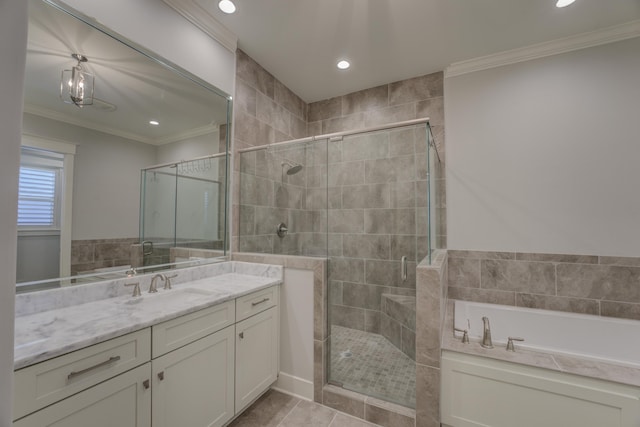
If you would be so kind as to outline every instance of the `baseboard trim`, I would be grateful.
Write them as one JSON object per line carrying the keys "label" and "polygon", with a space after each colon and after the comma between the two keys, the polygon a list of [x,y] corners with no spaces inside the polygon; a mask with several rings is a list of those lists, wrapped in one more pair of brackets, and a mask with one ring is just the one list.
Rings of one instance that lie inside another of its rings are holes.
{"label": "baseboard trim", "polygon": [[306,400],[312,401],[314,392],[313,382],[311,381],[282,372],[280,372],[278,379],[272,388],[278,391]]}

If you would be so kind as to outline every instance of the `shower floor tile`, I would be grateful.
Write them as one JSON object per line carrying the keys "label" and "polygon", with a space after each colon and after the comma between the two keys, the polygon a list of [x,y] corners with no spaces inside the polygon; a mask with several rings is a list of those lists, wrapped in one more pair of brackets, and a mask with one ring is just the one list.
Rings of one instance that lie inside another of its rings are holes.
{"label": "shower floor tile", "polygon": [[331,325],[331,350],[330,383],[341,383],[343,388],[361,393],[415,409],[416,373],[416,366],[414,361],[408,357],[381,335],[343,327]]}

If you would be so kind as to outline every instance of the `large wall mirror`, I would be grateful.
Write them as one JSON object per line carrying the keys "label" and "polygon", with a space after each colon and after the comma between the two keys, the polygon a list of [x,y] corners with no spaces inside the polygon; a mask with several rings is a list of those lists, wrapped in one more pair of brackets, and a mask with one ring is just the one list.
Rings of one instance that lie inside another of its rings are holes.
{"label": "large wall mirror", "polygon": [[73,11],[49,1],[29,0],[29,29],[27,53],[18,222],[17,292],[22,292],[119,277],[135,269],[141,271],[209,262],[227,254],[227,203],[228,133],[232,98],[216,88],[110,32]]}

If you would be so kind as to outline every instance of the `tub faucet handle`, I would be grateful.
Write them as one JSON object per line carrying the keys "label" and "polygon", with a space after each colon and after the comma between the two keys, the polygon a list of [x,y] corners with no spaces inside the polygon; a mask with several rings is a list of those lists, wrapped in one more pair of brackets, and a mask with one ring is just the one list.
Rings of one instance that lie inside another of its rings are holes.
{"label": "tub faucet handle", "polygon": [[468,344],[470,341],[469,342],[468,330],[464,329],[454,328],[454,332],[455,331],[463,333],[462,340],[460,341],[464,344]]}
{"label": "tub faucet handle", "polygon": [[507,351],[510,351],[515,352],[515,349],[513,341],[520,341],[520,342],[524,341],[524,339],[519,337],[508,337],[508,342],[506,348]]}
{"label": "tub faucet handle", "polygon": [[488,317],[482,317],[482,320],[484,324],[483,329],[483,336],[481,346],[485,348],[493,348],[489,319]]}

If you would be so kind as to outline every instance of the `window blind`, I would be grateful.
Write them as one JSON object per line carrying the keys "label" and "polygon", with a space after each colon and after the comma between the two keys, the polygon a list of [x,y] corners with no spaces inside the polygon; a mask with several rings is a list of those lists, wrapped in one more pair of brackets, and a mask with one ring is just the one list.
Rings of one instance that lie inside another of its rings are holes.
{"label": "window blind", "polygon": [[54,169],[21,166],[19,177],[18,220],[18,227],[55,227],[57,224],[56,205],[56,191],[57,175],[58,171]]}

